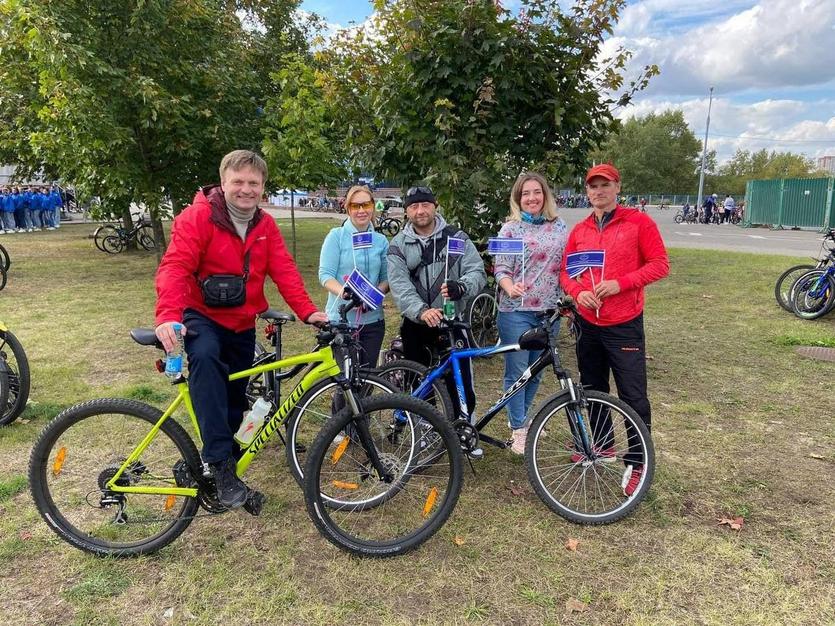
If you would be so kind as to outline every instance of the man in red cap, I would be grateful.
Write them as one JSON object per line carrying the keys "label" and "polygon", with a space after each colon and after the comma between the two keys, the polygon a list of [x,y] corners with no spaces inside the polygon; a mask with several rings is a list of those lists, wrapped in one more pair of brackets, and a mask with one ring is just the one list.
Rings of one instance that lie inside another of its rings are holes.
{"label": "man in red cap", "polygon": [[[564,253],[560,285],[577,302],[581,335],[577,343],[577,355],[582,385],[608,394],[610,371],[614,377],[619,396],[637,412],[649,429],[651,422],[651,411],[647,393],[645,338],[643,321],[644,287],[665,277],[669,272],[669,262],[664,244],[656,224],[646,213],[616,204],[621,188],[619,172],[612,164],[600,164],[587,171],[585,187],[593,212],[572,229]],[[611,424],[598,422],[609,416],[592,416],[592,429],[602,456],[613,455]],[[623,484],[625,496],[632,496],[640,483],[644,467],[627,453],[624,458],[626,465]],[[567,269],[568,254],[593,251],[589,265]],[[582,461],[582,455],[577,452],[571,460]]]}

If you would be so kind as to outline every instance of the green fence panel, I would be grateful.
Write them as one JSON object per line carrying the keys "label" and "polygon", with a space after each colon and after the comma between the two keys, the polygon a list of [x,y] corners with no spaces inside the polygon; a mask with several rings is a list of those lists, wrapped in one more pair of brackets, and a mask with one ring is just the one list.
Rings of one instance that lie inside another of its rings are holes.
{"label": "green fence panel", "polygon": [[746,204],[745,225],[769,225],[775,227],[823,228],[830,227],[835,223],[835,212],[832,207],[833,201],[833,178],[800,179],[796,178],[748,181],[746,189]]}

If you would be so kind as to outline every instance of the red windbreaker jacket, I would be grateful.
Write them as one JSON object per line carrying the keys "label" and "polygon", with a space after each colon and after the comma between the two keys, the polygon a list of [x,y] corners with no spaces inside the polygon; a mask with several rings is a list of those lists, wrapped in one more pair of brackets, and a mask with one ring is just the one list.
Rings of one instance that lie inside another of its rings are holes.
{"label": "red windbreaker jacket", "polygon": [[[275,282],[281,295],[300,320],[304,321],[317,309],[307,293],[301,276],[292,257],[288,252],[275,220],[258,208],[243,242],[239,237],[228,215],[220,186],[210,186],[198,191],[192,204],[182,211],[173,222],[170,244],[158,269],[156,280],[157,299],[156,312],[156,324],[182,320],[184,309],[194,309],[227,329],[240,332],[254,327],[256,315],[269,307],[264,294],[264,282],[267,275]],[[249,274],[246,289],[246,303],[238,307],[222,308],[210,308],[204,305],[198,280],[213,274],[243,274],[244,256],[246,251],[250,251]]]}
{"label": "red windbreaker jacket", "polygon": [[[626,322],[637,317],[644,309],[644,287],[648,284],[663,278],[669,274],[669,261],[664,244],[656,224],[650,217],[635,209],[631,209],[618,205],[613,216],[603,229],[599,230],[593,213],[573,228],[569,236],[563,258],[560,282],[562,289],[575,299],[582,290],[593,290],[592,283],[597,284],[602,280],[617,279],[621,290],[618,294],[605,298],[598,314],[593,310],[578,305],[579,314],[590,323],[602,326],[609,326]],[[569,278],[566,269],[567,254],[587,250],[605,250],[604,267],[587,270],[574,279]]]}

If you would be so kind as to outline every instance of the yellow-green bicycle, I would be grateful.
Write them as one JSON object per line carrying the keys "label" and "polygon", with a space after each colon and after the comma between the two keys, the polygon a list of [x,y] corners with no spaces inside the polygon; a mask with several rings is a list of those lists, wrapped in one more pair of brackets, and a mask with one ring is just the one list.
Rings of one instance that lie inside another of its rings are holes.
{"label": "yellow-green bicycle", "polygon": [[[317,527],[330,542],[357,555],[383,557],[401,554],[422,544],[442,526],[455,507],[462,484],[462,457],[458,440],[450,425],[427,403],[396,392],[368,395],[353,363],[357,343],[345,319],[353,303],[343,306],[341,322],[328,324],[317,332],[317,349],[231,374],[230,380],[249,378],[281,369],[307,368],[305,375],[241,452],[236,471],[242,477],[253,460],[306,400],[324,381],[333,383],[344,396],[346,408],[328,418],[305,455],[304,490],[308,512]],[[178,409],[184,409],[199,445],[200,435],[186,377],[174,379],[178,395],[165,411],[130,399],[100,399],[78,404],[60,413],[45,427],[32,451],[29,469],[30,486],[36,506],[50,528],[75,547],[99,555],[128,556],[156,552],[177,538],[197,516],[225,512],[216,498],[214,483],[194,441],[174,417]],[[130,331],[136,343],[160,347],[152,330],[142,329]],[[259,514],[260,501],[247,501],[251,513]]]}

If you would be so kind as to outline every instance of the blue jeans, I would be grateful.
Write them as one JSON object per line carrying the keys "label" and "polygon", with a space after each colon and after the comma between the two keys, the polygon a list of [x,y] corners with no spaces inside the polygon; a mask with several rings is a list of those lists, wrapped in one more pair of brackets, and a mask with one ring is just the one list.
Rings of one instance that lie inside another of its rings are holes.
{"label": "blue jeans", "polygon": [[48,209],[42,209],[40,213],[40,217],[41,221],[43,227],[46,228],[54,226],[53,217],[54,212],[52,208]]}
{"label": "blue jeans", "polygon": [[39,229],[41,228],[40,209],[33,209],[28,209],[28,213],[30,228]]}
{"label": "blue jeans", "polygon": [[2,213],[3,225],[4,230],[15,230],[16,226],[14,215],[14,212],[4,212]]}
{"label": "blue jeans", "polygon": [[[501,344],[510,344],[517,343],[521,334],[530,329],[539,326],[539,313],[532,311],[498,312],[497,323]],[[541,379],[541,373],[532,378],[524,389],[520,391],[510,400],[506,406],[512,429],[522,428],[527,422],[527,414],[532,404]],[[518,351],[505,354],[504,390],[508,389],[538,357],[541,352],[533,351]],[[558,322],[551,329],[552,339],[556,337],[559,326]]]}

